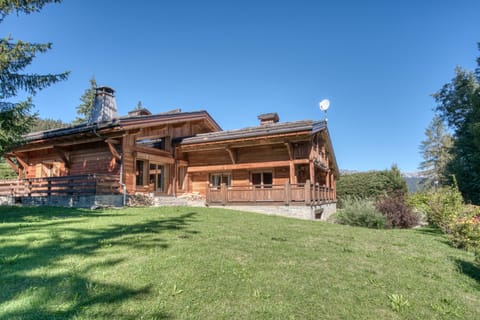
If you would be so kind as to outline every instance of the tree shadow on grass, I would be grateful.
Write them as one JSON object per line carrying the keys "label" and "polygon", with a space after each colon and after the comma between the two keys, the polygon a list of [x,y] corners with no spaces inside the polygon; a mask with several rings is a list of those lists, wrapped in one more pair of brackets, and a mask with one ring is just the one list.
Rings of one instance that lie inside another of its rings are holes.
{"label": "tree shadow on grass", "polygon": [[459,259],[454,259],[455,262],[459,271],[473,279],[476,280],[479,285],[480,285],[480,268],[477,267],[474,263],[467,261],[466,261]]}
{"label": "tree shadow on grass", "polygon": [[78,208],[55,207],[49,206],[0,206],[0,223],[11,223],[32,222],[36,222],[48,220],[55,220],[69,218],[94,217],[95,216],[114,216],[119,215],[110,210],[108,214],[100,210],[94,210]]}
{"label": "tree shadow on grass", "polygon": [[[112,273],[123,263],[128,263],[125,258],[109,258],[113,248],[115,253],[141,250],[153,248],[162,250],[168,248],[169,244],[164,235],[168,232],[197,233],[189,227],[195,220],[195,212],[180,214],[166,218],[152,216],[150,220],[139,223],[109,224],[92,228],[84,227],[83,221],[77,225],[69,217],[84,217],[91,220],[89,225],[95,224],[95,219],[104,216],[101,212],[78,209],[61,209],[67,211],[36,210],[33,214],[39,220],[26,223],[25,217],[32,217],[32,212],[19,207],[19,217],[15,218],[13,211],[8,213],[8,218],[14,226],[8,229],[0,229],[0,319],[47,319],[54,318],[67,319],[77,316],[96,318],[137,319],[141,316],[164,318],[169,318],[168,314],[158,310],[148,311],[148,314],[118,314],[118,306],[125,301],[142,301],[151,291],[151,286],[136,287],[120,284],[122,279],[128,279],[128,274],[111,282],[100,281],[91,277],[96,272]],[[66,212],[62,219],[61,212]]]}
{"label": "tree shadow on grass", "polygon": [[425,226],[415,229],[414,228],[415,232],[427,235],[435,236],[439,236],[443,235],[443,233],[441,229],[434,226],[432,226],[428,225],[430,226]]}
{"label": "tree shadow on grass", "polygon": [[451,246],[451,244],[442,230],[435,226],[430,225],[426,226],[414,229],[416,233],[423,234],[421,235],[429,236],[434,238],[439,242],[446,245]]}

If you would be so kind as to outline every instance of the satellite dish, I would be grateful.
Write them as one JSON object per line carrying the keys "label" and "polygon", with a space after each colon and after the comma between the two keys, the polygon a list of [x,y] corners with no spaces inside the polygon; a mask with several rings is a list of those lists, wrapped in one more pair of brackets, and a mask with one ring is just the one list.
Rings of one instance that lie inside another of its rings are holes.
{"label": "satellite dish", "polygon": [[327,99],[322,100],[319,104],[319,106],[321,111],[325,111],[328,110],[328,109],[330,105],[330,101]]}

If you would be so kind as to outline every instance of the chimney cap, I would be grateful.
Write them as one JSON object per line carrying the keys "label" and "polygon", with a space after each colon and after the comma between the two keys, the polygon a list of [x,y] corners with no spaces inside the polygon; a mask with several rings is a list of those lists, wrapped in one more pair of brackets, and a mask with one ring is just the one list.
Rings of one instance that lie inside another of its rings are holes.
{"label": "chimney cap", "polygon": [[264,124],[275,123],[279,122],[279,117],[277,113],[276,112],[272,112],[270,113],[261,114],[256,117],[260,120],[260,124]]}
{"label": "chimney cap", "polygon": [[95,88],[96,94],[107,93],[113,96],[115,91],[115,90],[110,87],[106,86],[100,86]]}

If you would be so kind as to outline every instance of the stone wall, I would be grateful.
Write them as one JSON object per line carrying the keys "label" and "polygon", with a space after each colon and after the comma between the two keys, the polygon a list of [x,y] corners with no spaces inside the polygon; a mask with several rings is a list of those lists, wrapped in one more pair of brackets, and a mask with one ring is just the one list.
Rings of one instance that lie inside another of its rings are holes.
{"label": "stone wall", "polygon": [[270,215],[276,215],[296,218],[308,220],[317,220],[326,221],[330,216],[336,212],[336,202],[331,202],[316,206],[306,206],[266,205],[244,205],[210,206],[213,207],[222,207],[226,209],[259,213]]}
{"label": "stone wall", "polygon": [[91,196],[48,196],[26,197],[19,197],[15,198],[11,197],[0,197],[0,205],[8,205],[19,204],[29,206],[49,206],[72,207],[84,208],[107,207],[123,207],[123,195],[99,195]]}

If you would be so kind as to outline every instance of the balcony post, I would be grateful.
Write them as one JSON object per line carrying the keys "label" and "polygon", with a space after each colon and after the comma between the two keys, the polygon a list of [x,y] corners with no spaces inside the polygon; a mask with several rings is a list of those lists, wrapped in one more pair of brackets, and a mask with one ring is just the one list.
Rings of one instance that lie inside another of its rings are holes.
{"label": "balcony post", "polygon": [[291,186],[289,182],[288,181],[285,185],[285,205],[289,205],[291,200],[291,190],[290,186]]}
{"label": "balcony post", "polygon": [[304,193],[305,203],[306,205],[310,205],[311,203],[311,185],[310,180],[307,180],[304,186]]}

